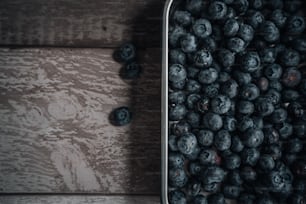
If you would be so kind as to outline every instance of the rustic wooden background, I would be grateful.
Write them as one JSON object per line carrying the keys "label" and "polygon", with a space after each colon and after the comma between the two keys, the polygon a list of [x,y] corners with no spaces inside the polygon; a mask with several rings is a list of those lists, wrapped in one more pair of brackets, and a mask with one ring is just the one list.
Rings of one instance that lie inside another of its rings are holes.
{"label": "rustic wooden background", "polygon": [[[161,29],[164,0],[88,0],[1,0],[0,5],[0,193],[0,204],[36,204],[43,203],[50,204],[57,203],[62,204],[131,203],[159,203],[160,183],[160,123]],[[112,59],[113,50],[124,41],[134,41],[139,48],[139,61],[143,67],[144,71],[140,79],[135,81],[124,81],[118,76],[121,66]],[[125,104],[132,108],[134,115],[133,123],[124,127],[113,127],[108,120],[108,116],[112,109]]]}

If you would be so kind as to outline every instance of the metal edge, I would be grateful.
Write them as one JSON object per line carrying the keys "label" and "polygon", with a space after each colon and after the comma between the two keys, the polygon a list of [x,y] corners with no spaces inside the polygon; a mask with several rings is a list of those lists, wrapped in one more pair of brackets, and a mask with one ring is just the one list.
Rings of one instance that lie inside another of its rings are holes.
{"label": "metal edge", "polygon": [[161,109],[162,107],[161,113],[162,117],[161,122],[161,157],[162,155],[161,162],[161,175],[162,179],[161,184],[161,204],[168,204],[168,147],[168,92],[168,40],[169,22],[169,18],[170,10],[173,0],[167,0],[164,8],[163,19],[163,32],[162,39],[163,37],[162,52],[162,84],[161,91],[162,95],[161,100]]}

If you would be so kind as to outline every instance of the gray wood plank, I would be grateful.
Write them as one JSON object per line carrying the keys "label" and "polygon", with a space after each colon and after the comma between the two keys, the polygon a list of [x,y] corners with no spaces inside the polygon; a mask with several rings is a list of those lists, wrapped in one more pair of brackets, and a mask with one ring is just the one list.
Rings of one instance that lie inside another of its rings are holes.
{"label": "gray wood plank", "polygon": [[[14,49],[0,48],[0,188],[0,192],[9,193],[23,192],[72,193],[104,193],[155,194],[159,193],[160,179],[160,49],[150,49],[141,51],[140,61],[143,67],[143,73],[140,79],[134,82],[123,81],[118,75],[121,65],[112,60],[112,49]],[[108,117],[111,109],[124,105],[132,107],[134,119],[130,125],[123,127],[114,127],[109,122]]]}
{"label": "gray wood plank", "polygon": [[89,1],[83,0],[30,0],[26,1],[22,0],[0,0],[0,45],[27,45],[31,46],[36,45],[86,47],[113,47],[127,40],[134,40],[139,46],[146,47],[154,45],[159,45],[161,38],[161,25],[163,6],[165,0],[102,0],[104,1],[94,0]]}
{"label": "gray wood plank", "polygon": [[160,200],[158,196],[86,196],[82,195],[76,196],[62,196],[64,195],[58,196],[59,195],[51,196],[39,196],[0,196],[0,204],[158,204]]}

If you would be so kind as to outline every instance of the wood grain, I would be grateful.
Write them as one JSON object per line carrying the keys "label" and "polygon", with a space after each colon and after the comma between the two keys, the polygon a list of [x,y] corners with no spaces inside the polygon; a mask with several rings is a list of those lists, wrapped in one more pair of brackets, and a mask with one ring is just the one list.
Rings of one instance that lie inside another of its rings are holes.
{"label": "wood grain", "polygon": [[126,40],[132,40],[142,47],[148,47],[160,45],[161,39],[161,26],[163,7],[165,0],[105,0],[101,1],[97,0],[31,0],[26,1],[22,0],[0,0],[0,45],[21,45],[36,46],[40,45],[57,46],[88,47],[114,47]]}
{"label": "wood grain", "polygon": [[[140,61],[143,67],[143,73],[140,79],[132,82],[122,80],[118,75],[121,65],[113,61],[112,57],[113,49],[14,49],[0,48],[0,186],[0,192],[9,193],[33,193],[37,192],[56,193],[76,193],[159,194],[160,184],[160,49],[150,49],[141,51]],[[133,113],[133,120],[130,125],[123,127],[114,127],[109,123],[108,116],[112,109],[123,105],[131,106]]]}
{"label": "wood grain", "polygon": [[161,199],[157,196],[126,196],[86,196],[82,195],[76,196],[60,196],[57,195],[53,196],[0,196],[0,204],[158,204]]}

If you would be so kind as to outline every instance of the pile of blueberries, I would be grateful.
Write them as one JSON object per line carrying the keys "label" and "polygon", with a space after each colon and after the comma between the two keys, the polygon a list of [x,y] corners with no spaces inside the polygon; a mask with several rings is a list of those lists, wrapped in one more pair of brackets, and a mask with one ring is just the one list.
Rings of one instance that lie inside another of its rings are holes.
{"label": "pile of blueberries", "polygon": [[265,204],[288,203],[299,204],[306,203],[306,84],[306,26],[303,14],[303,1],[289,0],[181,0],[171,12],[169,32],[169,94],[168,98],[169,134],[168,141],[169,149],[168,164],[169,170],[168,175],[169,189],[168,196],[170,204],[183,204],[187,203],[202,204],[223,204],[233,200],[242,204]]}

